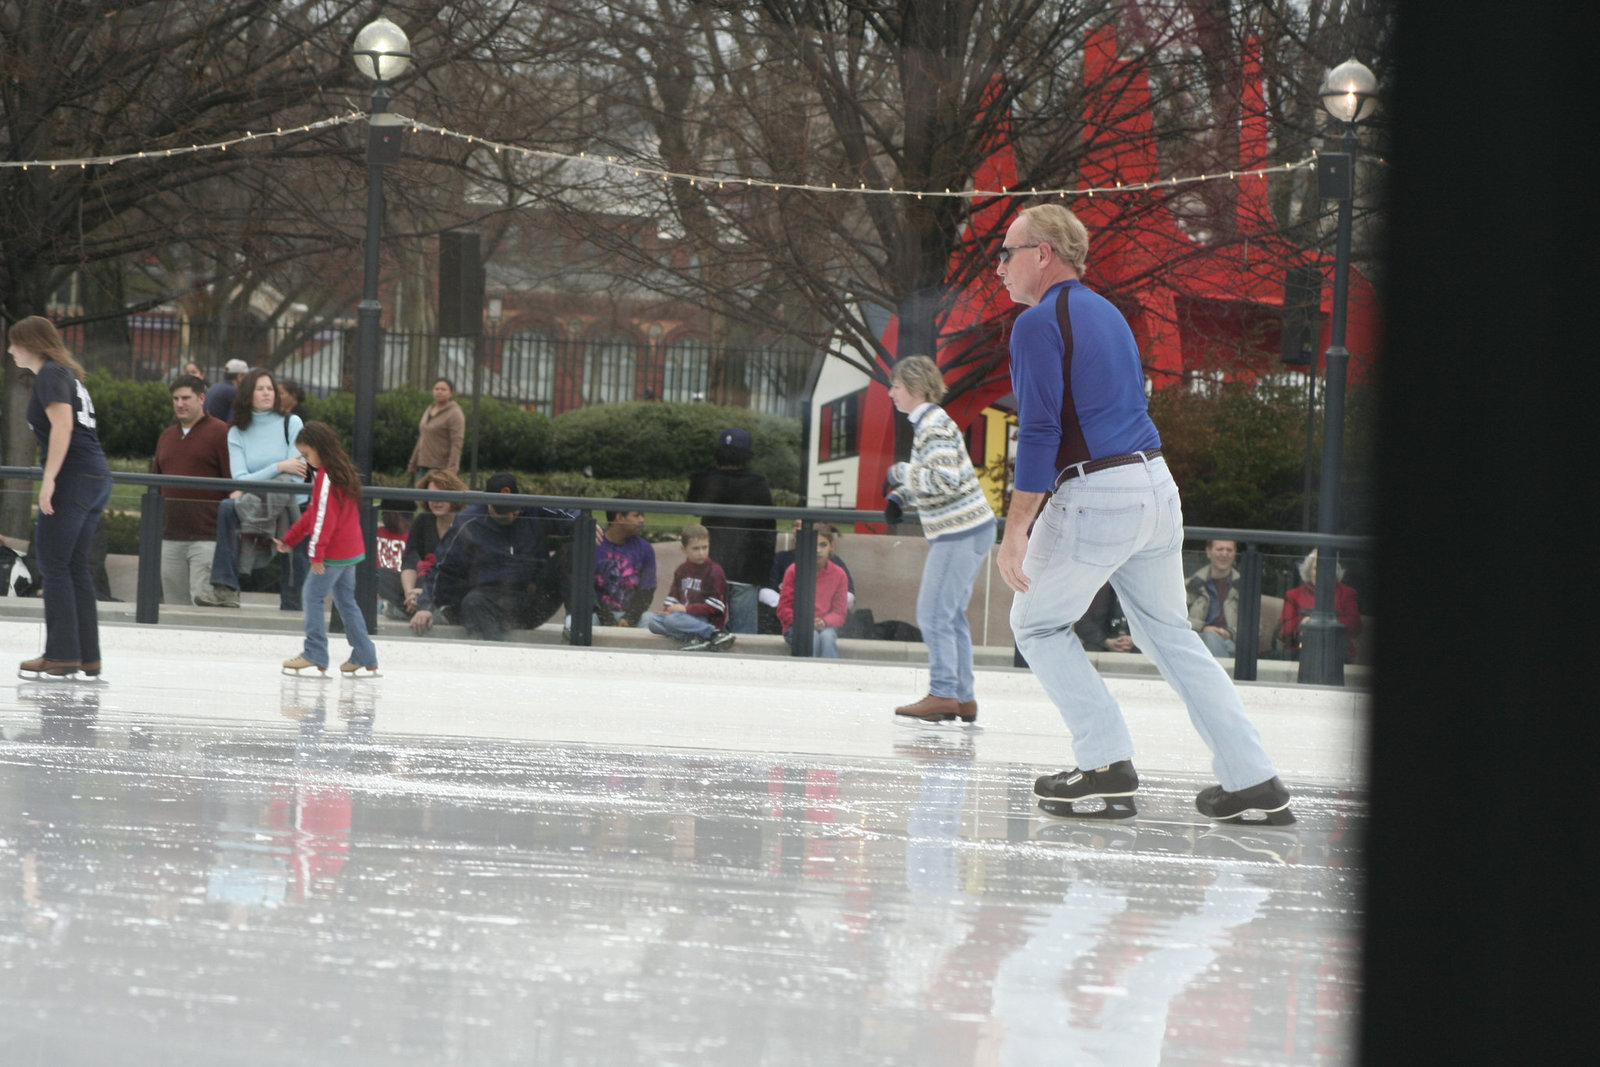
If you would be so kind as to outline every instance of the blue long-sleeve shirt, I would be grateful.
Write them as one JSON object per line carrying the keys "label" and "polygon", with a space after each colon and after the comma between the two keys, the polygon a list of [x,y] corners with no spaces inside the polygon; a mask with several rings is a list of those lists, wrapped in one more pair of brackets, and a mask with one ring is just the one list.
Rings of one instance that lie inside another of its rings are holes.
{"label": "blue long-sleeve shirt", "polygon": [[298,458],[299,454],[293,443],[303,426],[299,416],[289,416],[285,427],[285,417],[275,412],[254,412],[251,417],[249,429],[243,430],[233,425],[228,429],[227,438],[232,479],[241,480],[271,480],[279,474],[276,464],[283,459]]}
{"label": "blue long-sleeve shirt", "polygon": [[[1079,462],[1161,447],[1160,435],[1148,414],[1138,345],[1123,315],[1108,300],[1072,279],[1052,287],[1036,305],[1021,312],[1013,326],[1010,343],[1012,383],[1017,400],[1019,428],[1014,486],[1027,492],[1050,492],[1061,469]],[[1067,321],[1073,343],[1069,353],[1061,322]]]}

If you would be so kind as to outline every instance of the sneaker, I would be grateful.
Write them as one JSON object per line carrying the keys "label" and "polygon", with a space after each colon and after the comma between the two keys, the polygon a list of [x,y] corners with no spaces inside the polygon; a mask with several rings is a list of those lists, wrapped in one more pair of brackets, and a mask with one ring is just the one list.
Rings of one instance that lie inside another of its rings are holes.
{"label": "sneaker", "polygon": [[691,639],[683,643],[680,647],[680,651],[688,651],[692,652],[713,649],[713,645],[714,635],[711,637],[701,637]]}
{"label": "sneaker", "polygon": [[726,630],[716,630],[707,641],[711,651],[723,652],[735,643],[736,635]]}
{"label": "sneaker", "polygon": [[1231,792],[1218,785],[1209,787],[1198,794],[1195,803],[1198,811],[1209,818],[1220,820],[1268,824],[1277,826],[1293,824],[1295,820],[1293,814],[1289,812],[1290,794],[1275,775],[1266,781],[1242,790]]}
{"label": "sneaker", "polygon": [[290,659],[284,661],[282,665],[283,673],[289,675],[302,676],[307,670],[314,670],[322,676],[326,676],[326,666],[315,664],[300,654]]}
{"label": "sneaker", "polygon": [[348,661],[340,665],[340,670],[342,678],[376,678],[380,676],[376,665],[366,666],[360,665]]}
{"label": "sneaker", "polygon": [[197,606],[228,608],[241,608],[238,590],[214,584],[209,594],[198,597],[194,601]]}
{"label": "sneaker", "polygon": [[1071,769],[1038,778],[1034,787],[1034,795],[1044,800],[1079,800],[1091,798],[1122,797],[1132,796],[1138,789],[1138,777],[1130,760],[1122,760],[1093,770]]}

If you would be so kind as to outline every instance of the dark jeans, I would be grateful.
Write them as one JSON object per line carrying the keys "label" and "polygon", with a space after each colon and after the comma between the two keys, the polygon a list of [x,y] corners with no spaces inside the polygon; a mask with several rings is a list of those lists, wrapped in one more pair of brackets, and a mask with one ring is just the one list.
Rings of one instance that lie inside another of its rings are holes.
{"label": "dark jeans", "polygon": [[550,618],[561,604],[559,593],[554,591],[543,593],[525,586],[503,585],[478,586],[467,593],[455,614],[471,638],[483,640],[503,640],[507,630],[537,627]]}
{"label": "dark jeans", "polygon": [[[234,499],[224,499],[218,504],[216,549],[213,556],[211,580],[213,584],[235,590],[239,590],[240,526]],[[280,559],[280,610],[301,611],[301,591],[310,567],[309,556],[303,542],[293,548],[286,559]]]}
{"label": "dark jeans", "polygon": [[90,552],[100,517],[110,498],[112,485],[109,474],[90,473],[59,476],[52,501],[54,515],[39,514],[34,540],[42,583],[46,626],[45,658],[62,662],[98,662],[101,658],[95,588],[90,569]]}

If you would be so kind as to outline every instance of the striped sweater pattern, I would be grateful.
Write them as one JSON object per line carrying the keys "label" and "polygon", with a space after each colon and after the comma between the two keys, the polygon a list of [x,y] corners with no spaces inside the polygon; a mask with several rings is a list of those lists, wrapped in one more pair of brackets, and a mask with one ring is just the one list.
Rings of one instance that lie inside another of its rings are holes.
{"label": "striped sweater pattern", "polygon": [[933,405],[915,425],[910,461],[904,465],[903,491],[917,509],[925,536],[931,540],[944,535],[967,532],[994,520],[994,514],[979,483],[959,427],[941,407]]}

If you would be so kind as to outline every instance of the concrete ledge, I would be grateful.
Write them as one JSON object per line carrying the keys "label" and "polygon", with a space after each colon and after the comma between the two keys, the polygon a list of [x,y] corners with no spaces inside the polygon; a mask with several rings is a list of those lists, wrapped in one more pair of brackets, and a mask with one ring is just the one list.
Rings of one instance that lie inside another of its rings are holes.
{"label": "concrete ledge", "polygon": [[[210,608],[191,605],[161,606],[159,629],[299,633],[304,626],[301,612],[280,610],[276,593],[243,593],[239,609]],[[841,660],[888,664],[923,665],[928,661],[926,646],[920,643],[845,638],[838,641]],[[593,628],[593,648],[658,652],[674,651],[668,639],[641,629],[605,626]],[[1103,675],[1157,679],[1160,675],[1152,661],[1138,653],[1088,652],[1089,659]],[[377,636],[413,641],[470,641],[461,626],[435,625],[424,638],[416,638],[405,623],[380,618]],[[739,635],[733,649],[723,655],[791,658],[789,646],[778,635]],[[560,624],[555,621],[536,628],[509,631],[506,645],[565,646]],[[1259,660],[1256,684],[1298,685],[1298,663],[1284,660]],[[43,602],[37,598],[0,598],[0,619],[43,621]],[[1015,651],[1010,647],[976,646],[973,650],[975,666],[985,668],[1013,668]],[[100,618],[106,625],[137,625],[134,602],[101,602]],[[1350,665],[1345,668],[1346,688],[1367,689],[1370,685],[1370,667]],[[1219,660],[1231,677],[1234,660]]]}

